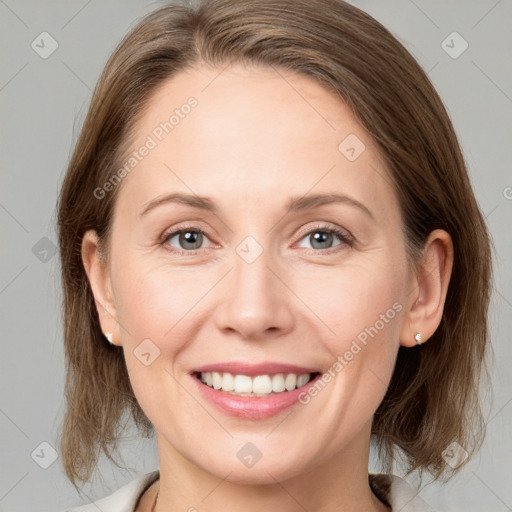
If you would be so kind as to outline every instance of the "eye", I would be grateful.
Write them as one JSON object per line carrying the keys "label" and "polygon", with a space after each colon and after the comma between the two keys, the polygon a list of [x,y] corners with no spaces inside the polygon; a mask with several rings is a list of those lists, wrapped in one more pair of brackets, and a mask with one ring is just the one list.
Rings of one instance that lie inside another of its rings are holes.
{"label": "eye", "polygon": [[[206,233],[197,227],[185,227],[178,230],[165,234],[161,242],[162,245],[171,246],[167,249],[181,253],[185,252],[193,254],[195,250],[203,248],[203,243],[207,238]],[[178,247],[174,246],[177,242]],[[173,240],[175,241],[173,245]]]}
{"label": "eye", "polygon": [[[206,233],[200,228],[193,226],[187,226],[163,235],[160,243],[168,250],[180,254],[194,255],[198,250],[206,247],[205,243],[208,238]],[[352,247],[353,241],[351,235],[347,232],[339,228],[322,225],[315,226],[315,228],[305,232],[300,240],[308,240],[313,251],[323,251],[335,248],[344,244]],[[299,243],[299,248],[304,246]],[[339,243],[335,244],[337,238]]]}
{"label": "eye", "polygon": [[[301,240],[306,240],[311,244],[311,248],[315,250],[324,250],[333,248],[343,244],[352,245],[353,241],[348,233],[339,228],[324,226],[320,225],[311,230],[309,230]],[[340,242],[337,244],[333,245],[337,238]],[[303,245],[299,245],[300,247],[304,247]]]}

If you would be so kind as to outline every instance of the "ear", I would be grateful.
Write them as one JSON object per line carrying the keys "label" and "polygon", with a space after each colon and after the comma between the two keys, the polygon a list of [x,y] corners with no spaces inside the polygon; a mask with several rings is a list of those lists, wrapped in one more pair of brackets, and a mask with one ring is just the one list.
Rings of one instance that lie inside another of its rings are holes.
{"label": "ear", "polygon": [[112,333],[112,343],[121,347],[120,338],[120,334],[110,276],[107,266],[100,254],[97,233],[93,230],[89,230],[85,234],[82,240],[81,254],[84,267],[90,284],[103,333]]}
{"label": "ear", "polygon": [[409,347],[415,346],[417,342],[415,338],[416,334],[421,333],[421,344],[429,339],[434,333],[438,327],[442,318],[446,296],[453,266],[453,243],[451,237],[446,231],[438,229],[431,232],[424,248],[423,259],[412,277],[404,321],[402,325],[400,340],[401,345]]}

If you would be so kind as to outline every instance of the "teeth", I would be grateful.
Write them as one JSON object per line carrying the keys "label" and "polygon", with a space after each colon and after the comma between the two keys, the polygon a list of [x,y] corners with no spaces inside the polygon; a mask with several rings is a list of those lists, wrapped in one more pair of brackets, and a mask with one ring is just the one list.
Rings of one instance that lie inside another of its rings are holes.
{"label": "teeth", "polygon": [[230,373],[208,372],[202,372],[200,375],[200,380],[207,385],[215,390],[219,390],[243,396],[268,396],[272,394],[286,391],[290,391],[303,386],[311,380],[312,374],[300,374],[302,375],[290,374],[260,375],[253,377],[242,375],[234,375]]}
{"label": "teeth", "polygon": [[212,372],[212,382],[213,388],[217,390],[221,388],[222,384],[222,376],[220,373],[216,372]]}
{"label": "teeth", "polygon": [[286,389],[285,386],[285,380],[283,374],[277,374],[272,377],[272,388],[273,392],[282,392]]}
{"label": "teeth", "polygon": [[297,388],[299,388],[305,385],[310,379],[310,378],[309,374],[303,374],[305,375],[300,375],[297,379],[296,386],[297,384]]}
{"label": "teeth", "polygon": [[296,388],[297,380],[297,376],[294,374],[289,374],[286,376],[285,383],[285,387],[288,391],[292,391]]}
{"label": "teeth", "polygon": [[227,392],[234,391],[234,379],[233,375],[228,373],[224,373],[222,376],[221,385],[222,390],[227,391]]}
{"label": "teeth", "polygon": [[252,392],[262,394],[269,394],[273,392],[272,381],[271,377],[267,375],[263,375],[257,376],[252,380]]}
{"label": "teeth", "polygon": [[238,393],[250,393],[254,390],[252,389],[253,385],[251,377],[243,375],[234,375],[234,391]]}

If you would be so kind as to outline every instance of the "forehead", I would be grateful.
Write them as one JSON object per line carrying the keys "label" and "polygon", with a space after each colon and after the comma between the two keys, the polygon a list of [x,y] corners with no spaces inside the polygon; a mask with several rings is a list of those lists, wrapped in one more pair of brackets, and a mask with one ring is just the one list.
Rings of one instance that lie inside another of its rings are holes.
{"label": "forehead", "polygon": [[271,191],[274,197],[304,194],[314,187],[316,192],[347,192],[373,202],[393,202],[393,192],[386,172],[373,141],[338,95],[310,77],[268,67],[232,65],[225,68],[196,67],[188,69],[165,81],[151,97],[136,127],[130,151],[137,152],[144,146],[150,147],[122,183],[123,195],[131,204],[140,204],[165,191],[182,190],[227,199],[243,196],[245,200],[257,203]]}

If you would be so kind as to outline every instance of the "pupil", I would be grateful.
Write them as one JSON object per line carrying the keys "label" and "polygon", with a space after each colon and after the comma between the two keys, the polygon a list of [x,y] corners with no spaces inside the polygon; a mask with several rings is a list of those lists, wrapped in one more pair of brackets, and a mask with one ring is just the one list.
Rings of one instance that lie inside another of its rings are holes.
{"label": "pupil", "polygon": [[191,249],[195,249],[200,248],[201,244],[201,233],[195,232],[185,231],[187,232],[182,233],[180,241],[180,243],[185,244],[185,243],[194,245],[191,247],[185,247]]}
{"label": "pupil", "polygon": [[[330,242],[332,238],[332,234],[330,233],[321,232],[317,232],[312,235],[314,240],[313,240],[316,244],[317,242],[322,246],[318,248],[328,248],[329,242]],[[314,245],[312,242],[312,246],[314,247]]]}

